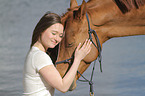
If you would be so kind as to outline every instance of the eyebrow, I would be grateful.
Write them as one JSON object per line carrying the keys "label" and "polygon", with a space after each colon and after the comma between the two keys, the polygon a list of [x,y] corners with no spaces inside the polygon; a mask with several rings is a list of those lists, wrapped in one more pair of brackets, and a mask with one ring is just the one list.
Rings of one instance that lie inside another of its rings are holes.
{"label": "eyebrow", "polygon": [[59,31],[54,30],[51,31],[59,33],[57,32]]}
{"label": "eyebrow", "polygon": [[[55,30],[51,30],[54,32],[59,33],[59,32]],[[65,34],[63,33],[65,32],[61,33],[59,34]]]}

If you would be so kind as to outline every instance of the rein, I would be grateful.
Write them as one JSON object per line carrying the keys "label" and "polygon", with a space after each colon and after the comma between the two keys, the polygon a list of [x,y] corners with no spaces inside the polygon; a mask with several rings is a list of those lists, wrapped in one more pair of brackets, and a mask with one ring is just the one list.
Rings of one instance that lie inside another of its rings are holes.
{"label": "rein", "polygon": [[[88,28],[90,29],[88,30],[89,32],[88,33],[89,33],[89,38],[95,47],[98,49],[98,60],[100,64],[100,70],[102,72],[102,64],[101,64],[101,60],[102,60],[101,51],[102,51],[100,42],[96,32],[95,30],[93,30],[90,28],[90,22],[89,22],[88,14],[86,13],[87,21],[88,21]],[[93,40],[92,40],[92,35],[91,35],[93,33],[94,36],[96,41],[96,44],[93,42]],[[96,46],[96,44],[98,45]],[[97,47],[98,46],[98,47]]]}
{"label": "rein", "polygon": [[[102,51],[100,42],[97,34],[96,31],[91,29],[90,26],[89,18],[87,13],[86,12],[86,16],[88,23],[88,27],[89,31],[88,29],[89,33],[88,31],[90,41],[91,41],[93,45],[97,48],[98,52],[98,60],[100,64],[100,70],[102,73],[102,68],[101,59],[102,61],[101,51]],[[91,79],[90,80],[86,79],[79,71],[76,72],[82,76],[83,79],[84,77],[84,80],[77,79],[80,81],[84,82],[88,82],[90,86],[90,96],[94,96],[93,83],[93,79],[92,81],[95,67],[95,65],[97,58],[94,63],[91,75]],[[69,61],[73,59],[73,56],[70,58],[62,61],[56,62],[56,65],[62,63],[68,63],[70,66],[72,63],[73,62]],[[96,41],[96,45],[92,39],[92,33],[94,36]]]}

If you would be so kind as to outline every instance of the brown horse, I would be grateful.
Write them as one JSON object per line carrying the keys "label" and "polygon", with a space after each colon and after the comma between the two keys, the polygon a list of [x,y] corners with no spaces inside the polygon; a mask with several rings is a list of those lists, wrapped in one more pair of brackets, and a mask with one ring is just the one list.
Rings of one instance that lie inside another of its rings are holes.
{"label": "brown horse", "polygon": [[[145,5],[144,7],[145,0],[89,0],[86,4],[85,0],[83,0],[82,4],[79,6],[78,5],[76,1],[77,0],[71,0],[70,7],[67,13],[65,13],[62,17],[62,21],[64,25],[65,29],[65,36],[62,41],[60,45],[58,57],[57,61],[61,61],[69,58],[72,56],[75,49],[77,45],[81,42],[83,43],[88,37],[89,39],[88,30],[88,23],[86,17],[86,11],[87,13],[90,21],[90,25],[92,29],[96,31],[100,41],[101,45],[106,41],[112,38],[117,37],[131,36],[138,35],[145,35]],[[98,51],[92,44],[92,49],[90,53],[82,60],[80,65],[78,69],[79,72],[82,73],[88,68],[91,62],[95,60],[98,56]],[[72,65],[62,63],[57,65],[57,69],[58,69],[62,77],[63,77],[70,67]],[[77,87],[76,86],[76,80],[81,76],[78,74],[76,74],[76,79],[75,77],[74,82],[71,87],[70,90],[72,90]],[[94,35],[93,37],[93,41],[95,42]]]}

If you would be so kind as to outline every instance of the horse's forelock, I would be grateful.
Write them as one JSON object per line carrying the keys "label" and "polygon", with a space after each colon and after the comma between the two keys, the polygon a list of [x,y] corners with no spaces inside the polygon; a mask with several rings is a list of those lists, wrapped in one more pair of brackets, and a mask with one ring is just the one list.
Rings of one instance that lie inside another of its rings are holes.
{"label": "horse's forelock", "polygon": [[61,21],[64,26],[65,24],[65,23],[69,15],[69,12],[66,13],[61,16]]}

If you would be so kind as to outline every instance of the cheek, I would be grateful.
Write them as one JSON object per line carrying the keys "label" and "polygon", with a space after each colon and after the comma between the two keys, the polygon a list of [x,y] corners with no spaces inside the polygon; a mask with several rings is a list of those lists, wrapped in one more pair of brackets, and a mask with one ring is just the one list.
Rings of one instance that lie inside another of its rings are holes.
{"label": "cheek", "polygon": [[49,41],[51,37],[49,34],[42,34],[42,35],[41,39],[43,43],[45,43]]}
{"label": "cheek", "polygon": [[44,34],[44,36],[46,40],[52,38],[53,36],[50,32],[46,32],[46,34]]}
{"label": "cheek", "polygon": [[59,37],[58,42],[60,43],[62,39],[62,38]]}

